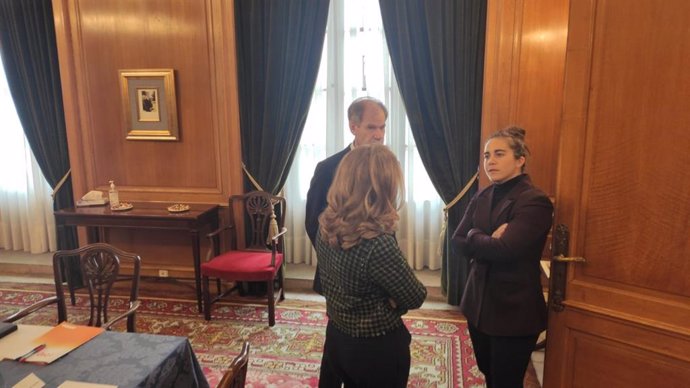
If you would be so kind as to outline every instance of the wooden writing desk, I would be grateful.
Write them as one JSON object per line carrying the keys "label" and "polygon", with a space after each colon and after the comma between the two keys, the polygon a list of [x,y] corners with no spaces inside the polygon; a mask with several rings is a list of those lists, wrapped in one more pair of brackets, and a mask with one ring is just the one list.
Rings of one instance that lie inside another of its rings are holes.
{"label": "wooden writing desk", "polygon": [[202,301],[200,267],[200,248],[199,231],[208,226],[213,230],[218,229],[218,204],[191,204],[189,211],[178,213],[167,212],[167,207],[172,204],[157,202],[133,202],[134,208],[126,211],[112,211],[109,206],[79,207],[63,209],[54,212],[57,227],[72,226],[86,226],[90,242],[98,242],[103,240],[103,228],[133,228],[156,229],[183,230],[189,231],[191,237],[198,310],[202,313]]}

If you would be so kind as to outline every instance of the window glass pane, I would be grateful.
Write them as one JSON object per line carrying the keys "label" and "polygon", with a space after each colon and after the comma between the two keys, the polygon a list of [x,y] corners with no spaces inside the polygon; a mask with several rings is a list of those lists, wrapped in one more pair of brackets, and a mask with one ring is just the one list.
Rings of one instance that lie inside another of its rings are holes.
{"label": "window glass pane", "polygon": [[3,139],[0,143],[0,189],[4,191],[17,192],[24,192],[26,189],[26,162],[31,160],[27,154],[25,145],[26,141],[22,127],[16,112],[15,106],[7,82],[1,56],[0,59],[0,116],[4,122],[0,126],[0,135]]}
{"label": "window glass pane", "polygon": [[292,226],[288,247],[293,250],[289,255],[295,263],[312,263],[315,258],[311,245],[303,229],[306,196],[316,164],[327,157],[336,153],[352,142],[353,136],[349,130],[346,112],[353,99],[363,96],[372,96],[384,102],[389,110],[385,142],[397,156],[402,166],[406,184],[406,206],[401,212],[400,228],[397,234],[401,248],[413,268],[440,268],[440,261],[437,249],[442,221],[442,202],[430,181],[417,151],[391,65],[381,18],[378,0],[332,0],[320,69],[308,117],[297,153],[284,190],[288,203],[288,221]]}

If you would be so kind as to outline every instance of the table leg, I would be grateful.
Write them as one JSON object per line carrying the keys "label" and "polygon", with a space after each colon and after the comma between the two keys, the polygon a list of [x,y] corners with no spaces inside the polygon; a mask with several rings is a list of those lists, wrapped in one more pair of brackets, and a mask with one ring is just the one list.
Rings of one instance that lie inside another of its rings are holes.
{"label": "table leg", "polygon": [[105,242],[105,231],[103,227],[97,226],[99,227],[87,227],[87,240],[90,245],[92,243]]}
{"label": "table leg", "polygon": [[200,247],[199,234],[197,230],[191,230],[190,232],[191,234],[193,255],[194,261],[194,272],[197,300],[198,309],[199,313],[203,313],[202,302],[201,282],[200,265]]}
{"label": "table leg", "polygon": [[[74,306],[76,303],[76,299],[74,291],[76,288],[74,285],[74,281],[72,277],[71,271],[69,269],[64,272],[66,283],[67,281],[67,286],[69,291],[71,304]],[[65,226],[64,224],[56,222],[58,230],[58,235],[64,234]]]}

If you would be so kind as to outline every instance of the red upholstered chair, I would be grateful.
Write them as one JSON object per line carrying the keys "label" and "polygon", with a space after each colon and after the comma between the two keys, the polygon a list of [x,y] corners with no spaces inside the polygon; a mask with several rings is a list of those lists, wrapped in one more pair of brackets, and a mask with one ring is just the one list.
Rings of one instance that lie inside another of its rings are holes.
{"label": "red upholstered chair", "polygon": [[[262,191],[254,191],[243,195],[235,195],[229,198],[230,220],[234,222],[234,204],[240,202],[244,209],[247,240],[246,248],[240,249],[238,227],[233,224],[220,229],[207,236],[213,241],[214,257],[201,265],[205,319],[210,321],[212,304],[240,287],[240,282],[265,282],[267,291],[269,326],[275,325],[275,300],[284,300],[283,282],[284,274],[283,268],[284,258],[283,250],[285,234],[287,230],[284,226],[286,206],[285,199]],[[224,253],[220,253],[220,234],[225,230],[230,230],[229,250]],[[235,282],[235,286],[223,292],[220,286],[221,280]],[[217,278],[217,293],[212,296],[209,285],[210,278]]]}

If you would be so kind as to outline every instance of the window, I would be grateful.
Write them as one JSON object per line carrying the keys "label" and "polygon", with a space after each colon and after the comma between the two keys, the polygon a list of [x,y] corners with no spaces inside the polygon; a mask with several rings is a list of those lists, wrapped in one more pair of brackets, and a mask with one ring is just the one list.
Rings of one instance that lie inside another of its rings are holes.
{"label": "window", "polygon": [[1,59],[0,57],[0,115],[3,119],[3,123],[0,127],[0,136],[4,139],[0,143],[0,247],[10,250],[22,250],[37,253],[56,250],[56,235],[51,196],[52,190],[44,178],[27,142],[10,93]]}
{"label": "window", "polygon": [[306,196],[315,167],[318,162],[346,147],[353,140],[348,125],[346,111],[350,103],[357,97],[368,96],[376,97],[385,103],[389,111],[385,142],[397,156],[403,168],[406,182],[406,205],[402,212],[397,239],[411,266],[415,269],[439,269],[441,265],[441,256],[438,248],[442,222],[442,202],[431,183],[419,156],[412,135],[390,61],[381,18],[378,0],[332,0],[330,6],[329,17],[322,59],[310,110],[298,150],[284,189],[288,203],[287,224],[290,231],[287,245],[291,262],[315,264],[315,256],[304,228],[304,215]]}

